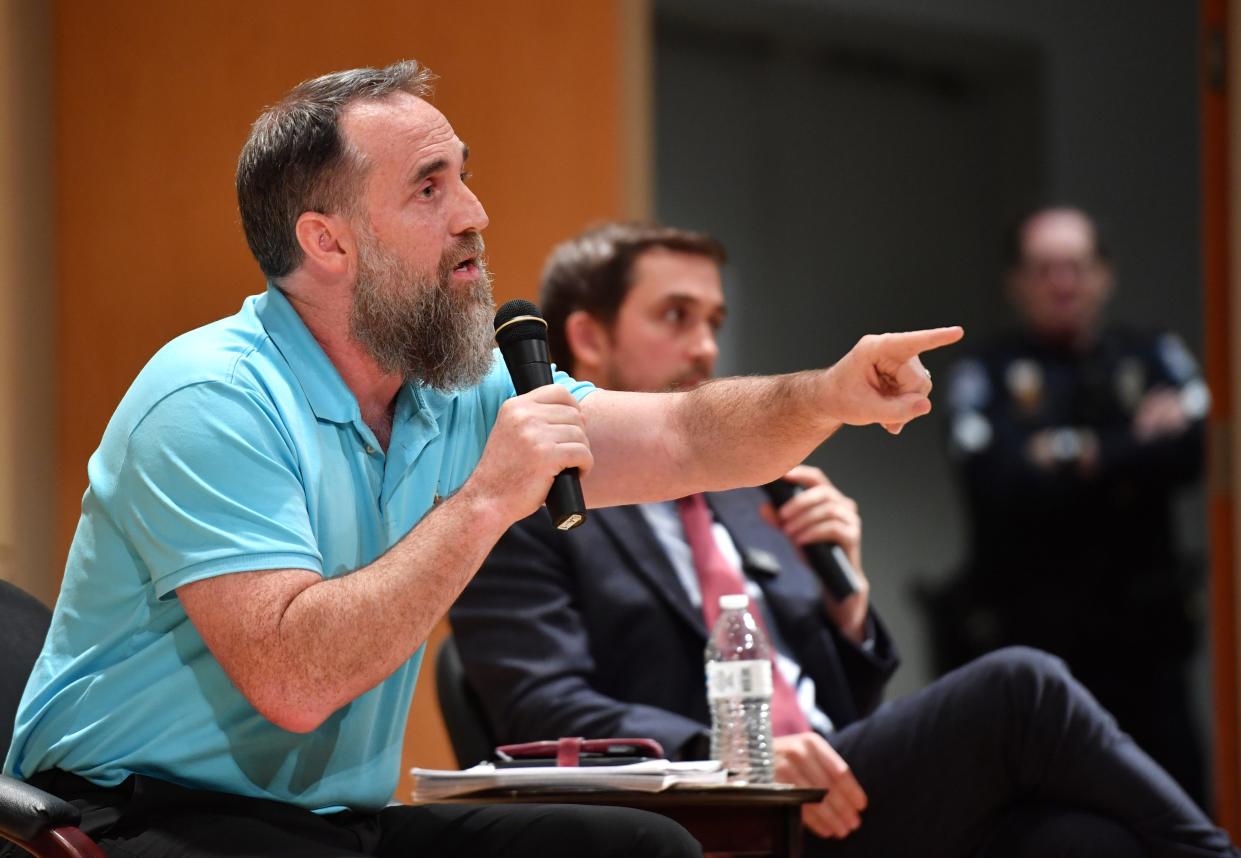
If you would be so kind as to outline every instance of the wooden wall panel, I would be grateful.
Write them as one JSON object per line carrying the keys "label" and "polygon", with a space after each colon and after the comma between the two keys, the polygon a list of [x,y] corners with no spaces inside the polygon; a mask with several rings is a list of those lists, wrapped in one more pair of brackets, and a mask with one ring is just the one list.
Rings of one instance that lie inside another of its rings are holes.
{"label": "wooden wall panel", "polygon": [[1205,372],[1213,397],[1210,422],[1209,475],[1210,574],[1209,583],[1211,667],[1213,691],[1213,751],[1216,820],[1236,839],[1241,838],[1241,758],[1238,687],[1238,618],[1241,614],[1237,564],[1237,528],[1241,521],[1241,510],[1236,501],[1241,479],[1236,407],[1241,379],[1241,341],[1234,332],[1241,319],[1241,267],[1241,258],[1231,250],[1240,235],[1233,215],[1241,188],[1241,138],[1235,129],[1241,68],[1235,61],[1233,51],[1241,47],[1241,21],[1227,0],[1200,0],[1200,63],[1201,155],[1205,344]]}
{"label": "wooden wall panel", "polygon": [[[158,347],[176,334],[235,311],[244,296],[262,290],[262,279],[247,250],[238,222],[233,190],[235,160],[254,116],[301,79],[338,69],[417,57],[441,76],[435,101],[470,147],[474,186],[492,218],[486,236],[499,301],[533,294],[544,255],[552,244],[593,220],[621,215],[627,207],[623,170],[620,61],[621,0],[603,2],[482,0],[455,4],[384,0],[353,4],[318,0],[215,0],[211,3],[61,0],[54,18],[57,141],[58,337],[57,531],[63,556],[77,518],[87,462],[112,411],[139,368]],[[416,698],[408,744],[408,762],[437,766],[453,764],[435,708],[429,665]]]}
{"label": "wooden wall panel", "polygon": [[0,244],[0,578],[16,584],[51,605],[57,593],[57,581],[50,574],[57,551],[53,522],[54,492],[54,416],[55,349],[53,333],[54,289],[52,270],[52,116],[50,80],[51,14],[44,5],[23,0],[0,0],[0,129]]}

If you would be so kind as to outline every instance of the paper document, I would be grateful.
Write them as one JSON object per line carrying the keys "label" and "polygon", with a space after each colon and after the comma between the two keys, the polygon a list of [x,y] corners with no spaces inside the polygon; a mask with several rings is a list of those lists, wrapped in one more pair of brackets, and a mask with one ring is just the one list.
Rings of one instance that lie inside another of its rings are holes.
{"label": "paper document", "polygon": [[658,792],[680,784],[699,786],[727,783],[727,773],[718,761],[671,762],[666,760],[649,760],[626,765],[575,767],[556,767],[552,766],[497,768],[492,763],[483,763],[465,770],[436,770],[416,768],[410,769],[414,780],[413,800],[426,801],[491,789],[514,790],[531,793],[575,790],[630,790],[648,792]]}

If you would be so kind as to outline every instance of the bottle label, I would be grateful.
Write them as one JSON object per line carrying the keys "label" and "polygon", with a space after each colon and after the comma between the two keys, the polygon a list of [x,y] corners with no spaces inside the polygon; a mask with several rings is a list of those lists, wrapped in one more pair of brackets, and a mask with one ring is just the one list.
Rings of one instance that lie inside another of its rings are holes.
{"label": "bottle label", "polygon": [[715,661],[707,663],[707,695],[709,701],[730,698],[770,698],[772,693],[772,663],[768,660],[741,660],[724,662]]}

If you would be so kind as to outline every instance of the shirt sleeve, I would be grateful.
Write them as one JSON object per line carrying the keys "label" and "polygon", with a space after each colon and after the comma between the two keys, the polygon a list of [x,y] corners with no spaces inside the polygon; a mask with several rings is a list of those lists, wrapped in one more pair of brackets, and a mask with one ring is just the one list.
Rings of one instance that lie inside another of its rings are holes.
{"label": "shirt sleeve", "polygon": [[255,393],[230,384],[210,382],[183,387],[158,402],[132,432],[118,477],[113,514],[128,543],[147,568],[158,596],[163,599],[183,584],[229,572],[282,568],[299,568],[322,573],[322,559],[311,527],[297,457],[290,439],[272,406]]}
{"label": "shirt sleeve", "polygon": [[[488,428],[493,425],[500,407],[504,401],[517,395],[503,358],[498,348],[493,353],[493,366],[479,387],[479,395]],[[561,385],[571,393],[579,402],[592,392],[597,389],[591,382],[577,380],[557,368],[554,362],[551,366],[553,383]]]}
{"label": "shirt sleeve", "polygon": [[597,389],[593,383],[586,381],[580,381],[575,379],[568,374],[556,368],[554,362],[551,366],[553,373],[553,382],[566,388],[579,402]]}

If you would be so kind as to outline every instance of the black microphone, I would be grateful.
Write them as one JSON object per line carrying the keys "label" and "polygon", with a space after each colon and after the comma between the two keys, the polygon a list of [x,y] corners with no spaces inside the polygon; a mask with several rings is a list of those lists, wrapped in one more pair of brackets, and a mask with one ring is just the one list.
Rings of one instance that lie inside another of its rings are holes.
{"label": "black microphone", "polygon": [[[494,320],[495,338],[504,359],[516,391],[519,395],[553,383],[547,341],[547,324],[536,305],[528,301],[517,299],[506,302],[498,311]],[[554,479],[546,501],[546,506],[557,529],[567,531],[582,523],[587,517],[577,467],[564,469]]]}
{"label": "black microphone", "polygon": [[[823,584],[830,596],[838,601],[842,601],[860,590],[860,576],[839,544],[828,542],[818,542],[800,546],[809,565]],[[800,491],[800,487],[784,479],[779,479],[762,486],[777,508],[781,507]]]}

